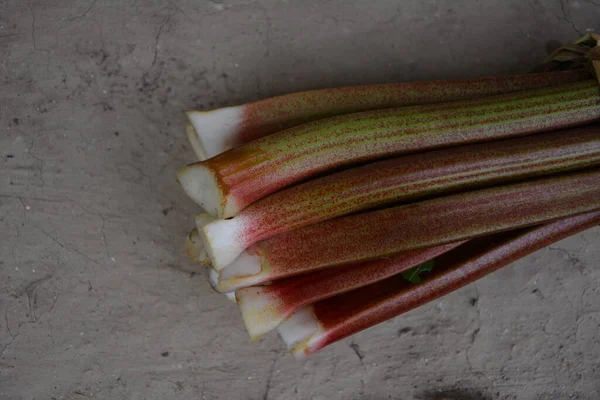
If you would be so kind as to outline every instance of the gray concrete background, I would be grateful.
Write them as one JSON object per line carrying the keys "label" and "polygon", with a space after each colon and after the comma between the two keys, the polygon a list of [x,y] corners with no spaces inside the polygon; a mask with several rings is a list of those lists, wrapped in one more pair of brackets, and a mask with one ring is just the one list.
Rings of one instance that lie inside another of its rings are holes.
{"label": "gray concrete background", "polygon": [[250,345],[235,306],[211,291],[204,275],[181,271],[193,267],[184,254],[183,241],[197,209],[174,181],[176,170],[194,158],[184,136],[184,109],[230,105],[296,90],[361,83],[488,76],[529,71],[558,42],[570,41],[599,25],[600,7],[594,0],[530,1],[337,1],[65,0],[0,0],[0,399],[394,399],[451,400],[600,398],[600,308],[599,228],[556,244],[449,296],[327,348],[301,363],[289,356],[276,334]]}

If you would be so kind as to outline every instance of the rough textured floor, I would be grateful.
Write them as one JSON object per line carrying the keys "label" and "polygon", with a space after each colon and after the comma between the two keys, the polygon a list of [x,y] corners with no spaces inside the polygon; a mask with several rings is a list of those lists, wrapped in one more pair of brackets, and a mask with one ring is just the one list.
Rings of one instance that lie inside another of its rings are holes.
{"label": "rough textured floor", "polygon": [[332,1],[72,0],[0,0],[0,399],[419,399],[423,400],[554,399],[600,399],[600,232],[598,228],[556,244],[449,296],[330,347],[301,363],[289,356],[276,334],[250,345],[235,306],[211,291],[204,275],[182,271],[193,267],[184,254],[183,241],[197,209],[174,181],[176,170],[195,158],[184,136],[184,109],[230,105],[290,91],[340,85],[439,78],[460,78],[527,72],[557,44],[599,27],[600,7],[593,0],[367,1]]}

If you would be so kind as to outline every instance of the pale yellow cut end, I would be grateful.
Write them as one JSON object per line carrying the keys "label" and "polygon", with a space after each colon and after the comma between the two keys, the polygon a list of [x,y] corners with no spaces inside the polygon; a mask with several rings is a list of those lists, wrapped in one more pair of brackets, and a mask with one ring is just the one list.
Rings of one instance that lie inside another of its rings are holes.
{"label": "pale yellow cut end", "polygon": [[187,195],[204,209],[206,213],[216,217],[223,218],[223,207],[226,201],[216,177],[212,171],[201,163],[195,163],[186,166],[179,171],[177,175],[177,179]]}
{"label": "pale yellow cut end", "polygon": [[207,253],[204,248],[201,238],[197,229],[193,229],[189,234],[186,239],[185,246],[186,253],[190,259],[199,264],[205,266],[210,266],[210,259]]}
{"label": "pale yellow cut end", "polygon": [[195,154],[199,161],[203,161],[208,158],[205,151],[200,142],[197,134],[192,124],[187,124],[185,129],[186,135],[191,146]]}

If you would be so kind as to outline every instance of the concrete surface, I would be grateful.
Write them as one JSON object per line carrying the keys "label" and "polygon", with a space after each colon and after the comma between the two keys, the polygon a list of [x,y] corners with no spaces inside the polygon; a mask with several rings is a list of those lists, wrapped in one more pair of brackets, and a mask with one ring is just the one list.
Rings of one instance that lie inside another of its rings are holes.
{"label": "concrete surface", "polygon": [[529,71],[556,43],[572,40],[597,26],[600,7],[594,0],[378,1],[298,1],[0,0],[0,399],[420,399],[424,400],[539,399],[600,399],[600,268],[599,228],[565,240],[452,295],[330,347],[302,363],[289,357],[276,334],[250,345],[235,307],[210,289],[204,275],[181,271],[194,267],[184,256],[183,241],[197,209],[184,195],[174,180],[177,169],[194,158],[183,134],[183,109],[229,105],[296,90],[348,84],[494,75]]}

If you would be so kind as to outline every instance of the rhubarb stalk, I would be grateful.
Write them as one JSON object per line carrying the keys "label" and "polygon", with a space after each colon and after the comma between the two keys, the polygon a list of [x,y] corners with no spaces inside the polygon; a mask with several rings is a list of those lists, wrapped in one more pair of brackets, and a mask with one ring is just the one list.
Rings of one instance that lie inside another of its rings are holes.
{"label": "rhubarb stalk", "polygon": [[432,259],[458,246],[465,242],[458,242],[445,245],[407,251],[388,257],[336,268],[330,268],[315,273],[276,282],[271,285],[250,287],[241,289],[235,292],[243,319],[248,332],[253,341],[275,328],[301,306],[313,303],[319,300],[379,281],[402,272]]}
{"label": "rhubarb stalk", "polygon": [[195,223],[196,227],[190,233],[186,239],[185,246],[186,252],[189,258],[201,265],[208,266],[212,264],[199,233],[206,224],[213,222],[216,219],[207,213],[200,213],[195,218]]}
{"label": "rhubarb stalk", "polygon": [[397,316],[460,288],[544,247],[574,234],[590,228],[600,223],[600,211],[559,220],[545,225],[497,234],[476,239],[436,258],[432,272],[428,273],[420,284],[415,285],[408,282],[400,275],[336,296],[325,299],[298,310],[294,315],[279,326],[279,331],[291,352],[298,358],[302,358],[321,349],[326,346],[360,331]]}
{"label": "rhubarb stalk", "polygon": [[464,190],[569,170],[574,170],[600,164],[600,126],[588,126],[580,128],[494,142],[456,147],[390,159],[352,168],[303,183],[283,190],[263,198],[250,205],[233,218],[226,220],[215,220],[199,229],[214,269],[220,270],[234,261],[243,250],[254,243],[284,232],[362,210],[396,203],[412,201],[454,191]]}
{"label": "rhubarb stalk", "polygon": [[207,266],[211,263],[202,241],[196,228],[194,228],[189,234],[186,238],[185,245],[186,253],[190,259],[199,264]]}
{"label": "rhubarb stalk", "polygon": [[204,148],[201,143],[197,134],[192,124],[187,124],[185,128],[185,132],[189,142],[198,160],[204,160],[208,158],[206,155]]}
{"label": "rhubarb stalk", "polygon": [[582,82],[479,99],[365,112],[344,115],[305,124],[256,140],[207,160],[186,166],[178,174],[178,179],[187,194],[210,214],[224,218],[232,217],[251,203],[285,187],[333,169],[396,155],[458,145],[513,137],[590,122],[600,118],[600,89],[595,79]]}
{"label": "rhubarb stalk", "polygon": [[288,128],[319,119],[354,112],[483,97],[552,86],[575,82],[590,78],[590,74],[582,70],[574,70],[523,75],[462,80],[437,81],[366,85],[305,91],[269,98],[239,106],[224,108],[206,112],[200,111],[188,111],[187,115],[191,123],[186,129],[186,133],[198,158],[203,161],[231,148]]}
{"label": "rhubarb stalk", "polygon": [[338,265],[380,257],[403,251],[454,242],[503,231],[537,224],[595,210],[600,208],[600,169],[589,171],[548,177],[507,185],[461,193],[401,206],[346,216],[280,234],[251,246],[233,263],[220,271],[217,289],[225,292],[274,280]]}

